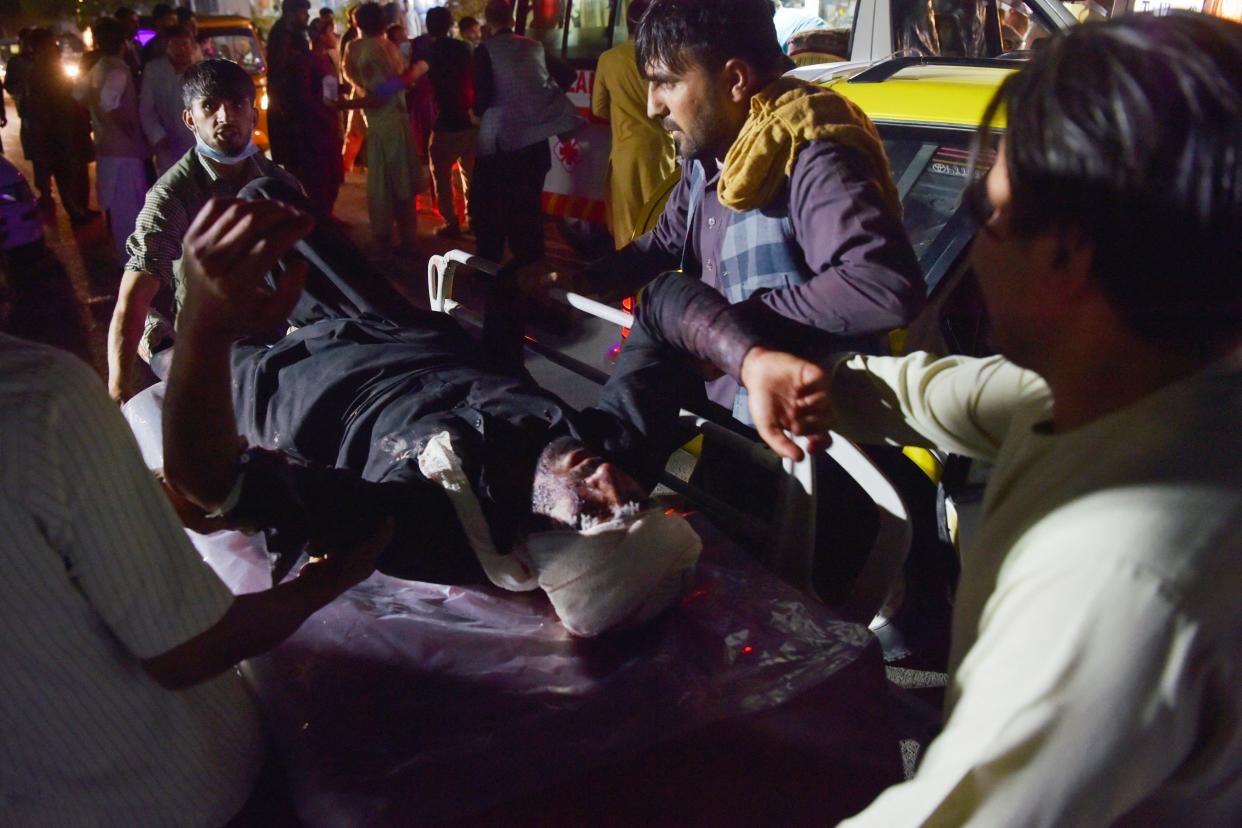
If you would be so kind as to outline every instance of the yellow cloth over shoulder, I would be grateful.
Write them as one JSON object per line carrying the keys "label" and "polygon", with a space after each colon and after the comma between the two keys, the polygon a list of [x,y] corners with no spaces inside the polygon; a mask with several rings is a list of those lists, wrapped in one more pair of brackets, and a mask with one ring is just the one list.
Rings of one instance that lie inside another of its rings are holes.
{"label": "yellow cloth over shoulder", "polygon": [[719,201],[738,212],[765,207],[780,193],[792,171],[800,150],[812,141],[828,140],[859,149],[871,160],[876,184],[897,216],[901,216],[901,205],[885,151],[874,124],[855,104],[834,91],[795,78],[781,77],[752,97],[750,114],[738,137],[726,155],[718,187]]}

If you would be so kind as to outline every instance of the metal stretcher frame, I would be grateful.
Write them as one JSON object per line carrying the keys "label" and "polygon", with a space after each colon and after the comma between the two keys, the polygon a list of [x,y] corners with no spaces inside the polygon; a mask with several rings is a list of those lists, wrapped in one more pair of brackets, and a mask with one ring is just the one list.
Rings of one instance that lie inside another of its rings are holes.
{"label": "metal stretcher frame", "polygon": [[[846,599],[833,608],[847,619],[870,624],[873,629],[885,623],[885,606],[907,556],[913,539],[909,513],[902,497],[888,477],[853,443],[830,430],[831,441],[824,453],[845,470],[874,503],[879,517],[878,530],[863,565]],[[769,531],[774,540],[764,560],[779,577],[814,596],[813,575],[816,532],[816,479],[814,459],[807,452],[801,462],[781,460],[785,475],[777,502],[776,519]],[[455,271],[462,265],[493,277],[500,267],[494,262],[457,249],[431,257],[428,263],[428,287],[430,307],[481,328],[482,318],[452,298]],[[706,492],[666,473],[661,481],[703,510],[726,531],[757,522]],[[683,421],[729,447],[736,455],[756,457],[768,452],[765,447],[716,422],[683,410]],[[572,308],[621,327],[632,327],[634,318],[629,313],[572,292],[554,289],[551,296]],[[607,374],[528,337],[527,347],[563,368],[601,385],[607,380]],[[792,438],[805,448],[802,438]]]}

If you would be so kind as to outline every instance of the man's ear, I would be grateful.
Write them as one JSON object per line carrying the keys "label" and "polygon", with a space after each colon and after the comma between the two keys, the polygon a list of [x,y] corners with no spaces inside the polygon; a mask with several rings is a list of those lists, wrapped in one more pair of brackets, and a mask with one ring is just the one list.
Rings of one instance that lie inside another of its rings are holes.
{"label": "man's ear", "polygon": [[182,121],[189,130],[197,136],[197,135],[191,111],[188,109],[183,109],[182,114]]}
{"label": "man's ear", "polygon": [[1093,246],[1076,230],[1066,229],[1051,237],[1051,271],[1058,290],[1067,301],[1080,295],[1091,286],[1091,275],[1093,263]]}
{"label": "man's ear", "polygon": [[751,97],[757,89],[759,75],[751,64],[741,58],[729,58],[721,69],[719,76],[723,87],[732,102],[740,104],[748,104]]}

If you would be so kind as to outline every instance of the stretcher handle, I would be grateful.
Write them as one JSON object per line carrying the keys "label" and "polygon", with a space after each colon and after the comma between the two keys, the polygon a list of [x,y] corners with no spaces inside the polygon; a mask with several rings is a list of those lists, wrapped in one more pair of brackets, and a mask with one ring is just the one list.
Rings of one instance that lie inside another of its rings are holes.
{"label": "stretcher handle", "polygon": [[[459,305],[451,299],[455,268],[463,265],[490,275],[496,275],[500,269],[496,263],[459,249],[454,249],[442,255],[432,256],[428,264],[428,278],[429,300],[432,311],[447,313]],[[633,316],[626,312],[576,293],[553,287],[548,294],[555,300],[612,324],[627,328],[633,326]]]}

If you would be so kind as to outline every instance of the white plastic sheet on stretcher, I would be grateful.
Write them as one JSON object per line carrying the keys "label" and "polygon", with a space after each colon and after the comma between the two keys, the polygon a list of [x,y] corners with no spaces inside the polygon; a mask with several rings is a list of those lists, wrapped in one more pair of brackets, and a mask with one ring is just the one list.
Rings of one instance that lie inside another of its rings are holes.
{"label": "white plastic sheet on stretcher", "polygon": [[[879,649],[863,625],[844,621],[742,554],[700,514],[689,519],[704,538],[704,550],[691,587],[677,606],[641,629],[587,641],[567,635],[541,593],[510,593],[487,586],[455,587],[399,580],[377,573],[314,615],[285,643],[242,667],[262,706],[299,815],[310,826],[461,824],[829,824],[860,809],[901,773],[896,739],[888,719]],[[191,538],[205,559],[236,594],[270,586],[263,537],[226,532]],[[163,386],[158,384],[132,399],[124,408],[149,467],[162,466],[160,414]]]}

